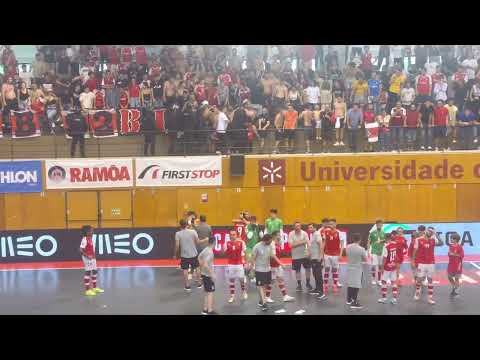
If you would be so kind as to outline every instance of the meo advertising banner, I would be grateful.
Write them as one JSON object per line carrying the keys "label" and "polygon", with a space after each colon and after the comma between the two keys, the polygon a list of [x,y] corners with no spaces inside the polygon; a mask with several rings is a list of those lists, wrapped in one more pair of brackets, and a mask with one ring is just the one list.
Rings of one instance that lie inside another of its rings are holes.
{"label": "meo advertising banner", "polygon": [[169,157],[145,158],[136,158],[136,186],[142,187],[179,186],[222,186],[222,165],[221,156],[170,157]]}
{"label": "meo advertising banner", "polygon": [[42,165],[41,161],[10,161],[8,162],[0,162],[0,193],[19,193],[38,192],[42,192],[43,188]]}
{"label": "meo advertising banner", "polygon": [[75,189],[98,188],[125,187],[133,187],[133,164],[132,159],[83,159],[79,160],[61,159],[45,161],[46,177],[46,189]]}

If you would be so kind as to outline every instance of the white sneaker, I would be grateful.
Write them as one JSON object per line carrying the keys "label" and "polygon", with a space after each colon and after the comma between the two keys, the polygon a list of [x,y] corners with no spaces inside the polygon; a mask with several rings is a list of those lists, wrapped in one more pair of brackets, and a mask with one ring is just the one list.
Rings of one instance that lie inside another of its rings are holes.
{"label": "white sneaker", "polygon": [[476,139],[474,139],[473,143],[477,143],[478,141],[477,137]]}
{"label": "white sneaker", "polygon": [[420,298],[420,294],[415,293],[414,298],[414,300],[418,301]]}
{"label": "white sneaker", "polygon": [[342,288],[343,286],[344,285],[339,282],[337,282],[337,286],[338,288]]}
{"label": "white sneaker", "polygon": [[344,142],[342,142],[344,141],[340,142],[340,146],[345,146]]}
{"label": "white sneaker", "polygon": [[381,286],[382,285],[381,281],[377,281],[377,286]]}
{"label": "white sneaker", "polygon": [[290,302],[295,300],[295,298],[288,295],[286,295],[283,297],[283,301],[286,302]]}
{"label": "white sneaker", "polygon": [[451,142],[455,144],[457,142],[456,139],[452,139],[454,140]]}
{"label": "white sneaker", "polygon": [[428,302],[430,305],[434,305],[435,304],[435,300],[434,302],[433,298],[429,298],[428,301]]}
{"label": "white sneaker", "polygon": [[234,296],[230,296],[229,301],[228,299],[228,303],[233,303],[235,299],[235,297]]}
{"label": "white sneaker", "polygon": [[275,301],[269,297],[266,297],[265,300],[267,303],[274,303]]}
{"label": "white sneaker", "polygon": [[248,298],[248,294],[245,290],[242,295],[243,300],[247,300]]}
{"label": "white sneaker", "polygon": [[421,150],[425,150],[425,147],[423,146],[420,147]]}
{"label": "white sneaker", "polygon": [[377,284],[376,280],[372,279],[371,283],[372,285],[376,285]]}
{"label": "white sneaker", "polygon": [[430,146],[428,146],[428,150],[432,150],[432,147]]}
{"label": "white sneaker", "polygon": [[336,142],[332,145],[334,146],[338,146],[341,144],[338,142]]}
{"label": "white sneaker", "polygon": [[378,299],[378,302],[384,304],[387,302],[387,298],[382,298]]}
{"label": "white sneaker", "polygon": [[392,298],[391,300],[391,304],[394,305],[398,304],[397,303],[397,299],[396,298]]}
{"label": "white sneaker", "polygon": [[255,277],[254,279],[253,277],[250,281],[251,283],[255,283],[256,281]]}

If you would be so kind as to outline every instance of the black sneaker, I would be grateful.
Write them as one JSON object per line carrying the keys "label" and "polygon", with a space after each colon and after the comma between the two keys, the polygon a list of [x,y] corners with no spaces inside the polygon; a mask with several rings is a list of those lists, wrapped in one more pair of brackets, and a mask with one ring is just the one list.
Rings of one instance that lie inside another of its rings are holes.
{"label": "black sneaker", "polygon": [[203,309],[201,313],[201,315],[208,315],[208,310],[204,309]]}
{"label": "black sneaker", "polygon": [[310,291],[313,289],[311,285],[308,283],[306,284],[306,288]]}
{"label": "black sneaker", "polygon": [[268,309],[268,307],[266,303],[265,303],[261,306],[261,310],[263,311],[267,311]]}
{"label": "black sneaker", "polygon": [[452,295],[452,296],[456,297],[461,295],[456,291],[458,290],[453,290]]}
{"label": "black sneaker", "polygon": [[307,292],[311,295],[317,295],[319,294],[319,290],[315,289],[311,289]]}
{"label": "black sneaker", "polygon": [[322,301],[327,299],[327,296],[324,294],[322,294],[318,296],[317,299],[318,300],[322,300]]}
{"label": "black sneaker", "polygon": [[354,302],[350,305],[351,309],[363,309],[363,306],[357,301],[358,302]]}
{"label": "black sneaker", "polygon": [[207,315],[218,315],[218,313],[214,311],[210,311],[212,312],[208,312]]}
{"label": "black sneaker", "polygon": [[298,286],[297,284],[296,291],[298,292],[302,292],[303,291],[302,287],[303,286],[299,284]]}
{"label": "black sneaker", "polygon": [[187,287],[185,287],[184,290],[189,293],[190,291],[191,293],[191,287],[189,286]]}

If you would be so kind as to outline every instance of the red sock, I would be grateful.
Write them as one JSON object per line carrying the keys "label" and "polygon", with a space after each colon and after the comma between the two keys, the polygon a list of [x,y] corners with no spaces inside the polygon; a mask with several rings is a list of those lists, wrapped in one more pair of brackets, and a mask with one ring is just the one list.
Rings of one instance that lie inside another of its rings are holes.
{"label": "red sock", "polygon": [[233,279],[231,279],[229,283],[229,287],[230,295],[233,296],[234,296],[235,292],[235,284]]}
{"label": "red sock", "polygon": [[97,278],[97,274],[92,274],[92,286],[95,290],[96,286]]}
{"label": "red sock", "polygon": [[329,270],[325,270],[324,273],[324,286],[328,286],[329,276]]}
{"label": "red sock", "polygon": [[337,269],[332,269],[332,273],[333,283],[336,288],[338,281],[338,274]]}
{"label": "red sock", "polygon": [[387,285],[386,281],[382,280],[382,285],[381,290],[382,298],[386,298],[387,294]]}
{"label": "red sock", "polygon": [[428,286],[428,294],[431,298],[433,295],[433,284],[429,283]]}
{"label": "red sock", "polygon": [[240,282],[242,292],[244,292],[246,287],[245,281],[243,278]]}
{"label": "red sock", "polygon": [[398,294],[398,289],[396,285],[393,285],[392,289],[392,293],[394,298],[397,298]]}
{"label": "red sock", "polygon": [[89,290],[90,284],[90,277],[89,275],[85,275],[84,278],[84,285],[86,290]]}
{"label": "red sock", "polygon": [[267,285],[266,288],[266,295],[265,293],[266,297],[268,297],[269,298],[271,294],[272,288],[272,286],[271,285]]}
{"label": "red sock", "polygon": [[278,286],[282,294],[282,296],[286,296],[287,295],[287,291],[284,284],[283,283],[279,283]]}

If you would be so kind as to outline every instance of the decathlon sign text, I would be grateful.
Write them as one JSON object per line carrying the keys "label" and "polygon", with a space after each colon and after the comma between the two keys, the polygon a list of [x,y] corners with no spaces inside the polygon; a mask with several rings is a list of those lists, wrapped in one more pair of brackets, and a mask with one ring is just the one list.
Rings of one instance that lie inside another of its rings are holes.
{"label": "decathlon sign text", "polygon": [[0,162],[0,193],[10,193],[15,192],[19,193],[30,192],[42,192],[43,183],[42,172],[42,165],[41,161],[11,161],[7,162]]}

